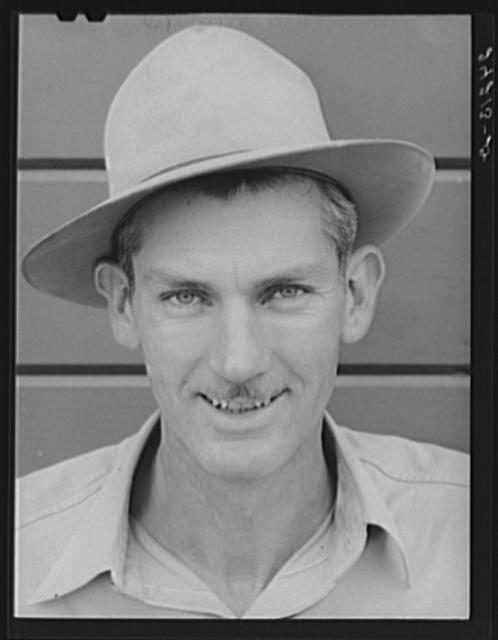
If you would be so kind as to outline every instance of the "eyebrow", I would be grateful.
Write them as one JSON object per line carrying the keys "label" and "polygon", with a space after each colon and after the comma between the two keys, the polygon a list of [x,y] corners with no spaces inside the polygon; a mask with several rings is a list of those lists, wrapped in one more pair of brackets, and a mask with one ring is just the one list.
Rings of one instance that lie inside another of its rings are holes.
{"label": "eyebrow", "polygon": [[207,282],[200,280],[184,276],[174,271],[165,271],[157,269],[152,269],[144,274],[143,279],[144,283],[158,284],[164,286],[175,289],[188,289],[192,288],[211,289],[211,285]]}
{"label": "eyebrow", "polygon": [[[328,268],[324,265],[320,263],[304,263],[306,264],[296,265],[271,275],[255,282],[255,289],[261,289],[270,288],[277,285],[287,284],[298,281],[306,281],[325,278],[330,280],[330,273]],[[144,283],[158,284],[176,289],[194,289],[213,290],[212,283],[185,275],[173,270],[151,269],[144,274],[143,279]]]}
{"label": "eyebrow", "polygon": [[264,289],[279,285],[291,284],[295,282],[311,281],[319,279],[330,279],[330,273],[326,266],[319,263],[298,265],[287,270],[282,271],[257,282],[257,288]]}

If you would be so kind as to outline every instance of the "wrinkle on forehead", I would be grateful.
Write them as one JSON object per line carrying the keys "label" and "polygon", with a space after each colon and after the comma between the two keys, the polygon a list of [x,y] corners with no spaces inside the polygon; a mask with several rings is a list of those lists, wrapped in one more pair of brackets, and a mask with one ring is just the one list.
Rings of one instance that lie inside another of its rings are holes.
{"label": "wrinkle on forehead", "polygon": [[[327,265],[319,262],[296,264],[287,269],[283,268],[276,268],[271,271],[264,277],[258,280],[255,280],[254,284],[259,287],[269,287],[275,284],[280,284],[286,281],[291,282],[300,280],[313,281],[328,281],[330,276],[330,270]],[[146,284],[150,283],[168,286],[172,288],[176,287],[199,286],[209,289],[211,283],[207,280],[199,279],[197,271],[179,270],[172,268],[165,270],[152,268],[145,273],[142,277],[142,281]],[[237,275],[235,270],[234,275]]]}

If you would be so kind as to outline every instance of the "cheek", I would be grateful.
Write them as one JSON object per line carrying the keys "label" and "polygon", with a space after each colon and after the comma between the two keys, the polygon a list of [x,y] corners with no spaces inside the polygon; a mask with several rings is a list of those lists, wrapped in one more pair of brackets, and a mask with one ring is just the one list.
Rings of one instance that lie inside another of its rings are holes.
{"label": "cheek", "polygon": [[275,351],[306,387],[310,386],[330,391],[333,385],[339,356],[340,338],[342,327],[342,316],[340,306],[331,305],[327,312],[323,308],[318,312],[311,311],[299,318],[287,323],[282,323],[274,332]]}
{"label": "cheek", "polygon": [[201,323],[188,323],[161,319],[149,314],[140,318],[139,327],[140,340],[147,371],[153,381],[174,383],[181,385],[202,358],[205,348],[206,327]]}
{"label": "cheek", "polygon": [[339,302],[327,302],[319,304],[293,316],[279,318],[273,328],[273,337],[276,343],[285,342],[287,349],[294,351],[298,355],[321,358],[322,354],[326,359],[328,354],[337,352],[339,346],[343,323],[343,304]]}

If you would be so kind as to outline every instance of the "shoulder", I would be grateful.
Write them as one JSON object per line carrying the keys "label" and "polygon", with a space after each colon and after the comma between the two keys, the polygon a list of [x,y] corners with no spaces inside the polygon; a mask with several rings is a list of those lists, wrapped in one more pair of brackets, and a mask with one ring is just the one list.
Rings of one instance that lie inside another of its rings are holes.
{"label": "shoulder", "polygon": [[470,458],[467,454],[433,444],[413,441],[401,437],[377,435],[346,430],[342,432],[359,467],[359,473],[368,487],[375,488],[387,508],[407,559],[410,577],[412,601],[425,610],[451,611],[464,612],[468,612],[470,536]]}
{"label": "shoulder", "polygon": [[64,461],[31,473],[16,480],[17,526],[22,528],[36,521],[62,510],[66,510],[90,497],[99,490],[112,468],[116,458],[118,445],[112,445]]}
{"label": "shoulder", "polygon": [[[448,577],[448,584],[467,584],[467,566],[470,525],[470,467],[468,454],[429,443],[418,442],[395,436],[387,436],[347,430],[342,432],[355,459],[363,485],[371,489],[366,495],[372,497],[372,490],[379,496],[393,519],[415,571],[423,571],[438,578]],[[442,590],[444,579],[440,584]]]}
{"label": "shoulder", "polygon": [[84,524],[108,477],[115,463],[118,446],[111,446],[82,455],[29,474],[18,480],[16,490],[16,565],[15,580],[16,602],[18,607],[24,607],[38,587],[58,560],[68,543]]}
{"label": "shoulder", "polygon": [[470,458],[468,454],[430,443],[419,442],[396,436],[372,434],[341,428],[342,436],[355,459],[365,482],[376,488],[391,511],[399,518],[407,522],[413,522],[414,517],[418,522],[424,521],[434,527],[447,529],[451,526],[468,528],[470,500]]}
{"label": "shoulder", "polygon": [[470,478],[470,458],[468,454],[430,443],[420,442],[396,436],[375,434],[356,431],[340,426],[341,431],[363,468],[370,474],[376,475],[394,483],[417,484],[435,487],[454,487],[465,491],[469,488]]}

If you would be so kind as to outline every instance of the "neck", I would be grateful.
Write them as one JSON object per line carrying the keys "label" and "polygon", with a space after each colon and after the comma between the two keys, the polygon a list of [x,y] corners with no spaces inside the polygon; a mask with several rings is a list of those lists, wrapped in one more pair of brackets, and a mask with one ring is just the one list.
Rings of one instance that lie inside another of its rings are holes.
{"label": "neck", "polygon": [[193,570],[234,609],[244,609],[261,591],[290,556],[301,547],[315,531],[332,506],[334,491],[323,454],[320,433],[306,442],[291,460],[270,475],[250,482],[237,482],[207,473],[197,465],[185,464],[173,449],[162,442],[155,452],[152,447],[144,456],[137,474],[133,496],[132,513],[157,541]]}

